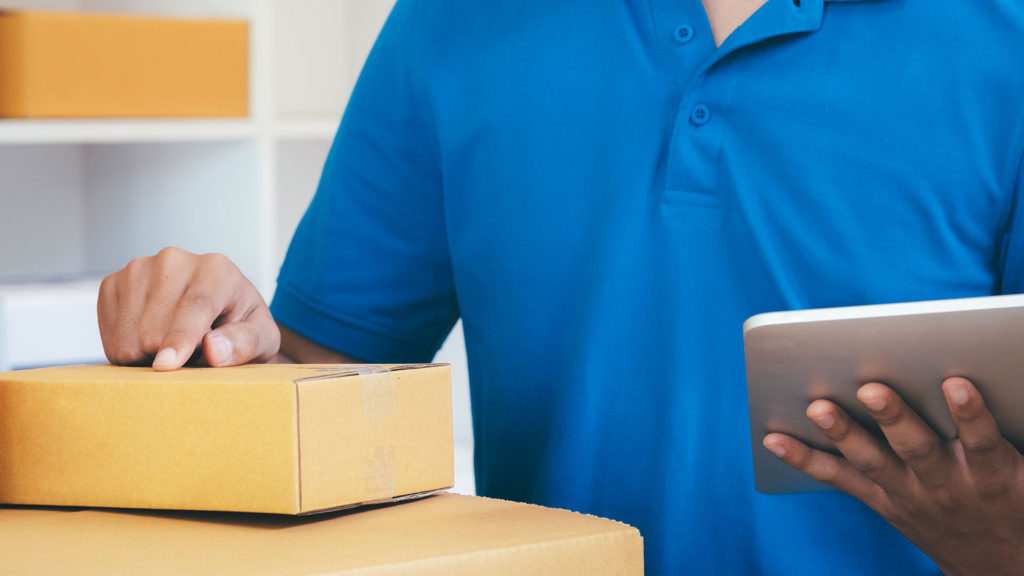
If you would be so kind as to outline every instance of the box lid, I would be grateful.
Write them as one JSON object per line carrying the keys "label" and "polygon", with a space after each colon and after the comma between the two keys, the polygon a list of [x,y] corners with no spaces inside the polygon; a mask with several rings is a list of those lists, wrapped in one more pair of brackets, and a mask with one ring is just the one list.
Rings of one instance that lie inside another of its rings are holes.
{"label": "box lid", "polygon": [[0,509],[0,539],[6,550],[0,557],[0,572],[42,574],[125,574],[370,575],[436,575],[533,574],[605,576],[643,574],[642,539],[635,528],[609,520],[556,509],[478,497],[442,494],[411,502],[311,517],[291,517],[242,514],[12,508]]}

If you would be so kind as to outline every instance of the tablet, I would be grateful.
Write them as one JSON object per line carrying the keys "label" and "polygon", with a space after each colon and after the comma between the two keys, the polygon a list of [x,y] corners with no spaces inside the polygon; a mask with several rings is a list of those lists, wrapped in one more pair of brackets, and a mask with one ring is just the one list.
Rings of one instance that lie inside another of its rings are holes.
{"label": "tablet", "polygon": [[838,453],[833,444],[819,432],[806,416],[806,407],[816,398],[832,399],[867,428],[881,435],[880,429],[856,397],[856,390],[867,382],[881,382],[893,388],[943,439],[954,439],[957,433],[941,390],[942,380],[955,375],[969,378],[981,392],[1003,435],[1019,448],[1024,447],[1024,294],[973,298],[766,313],[751,317],[743,325],[754,470],[756,490],[767,494],[825,490],[830,488],[789,467],[762,446],[763,437],[770,432],[784,432],[820,449]]}

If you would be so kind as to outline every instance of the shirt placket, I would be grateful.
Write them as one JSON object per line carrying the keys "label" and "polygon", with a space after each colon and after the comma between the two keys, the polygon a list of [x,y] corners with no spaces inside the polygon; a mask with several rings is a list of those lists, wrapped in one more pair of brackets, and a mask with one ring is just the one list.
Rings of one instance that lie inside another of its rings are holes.
{"label": "shirt placket", "polygon": [[720,207],[723,193],[719,180],[719,162],[722,151],[722,134],[728,120],[726,111],[732,98],[736,78],[729,75],[727,70],[730,59],[741,57],[740,50],[771,38],[812,31],[820,27],[824,0],[770,0],[729,37],[720,47],[715,48],[709,23],[700,0],[683,1],[652,0],[655,28],[659,38],[670,37],[676,43],[662,42],[670,83],[675,91],[677,107],[666,171],[666,181],[661,200],[663,204],[676,204]]}

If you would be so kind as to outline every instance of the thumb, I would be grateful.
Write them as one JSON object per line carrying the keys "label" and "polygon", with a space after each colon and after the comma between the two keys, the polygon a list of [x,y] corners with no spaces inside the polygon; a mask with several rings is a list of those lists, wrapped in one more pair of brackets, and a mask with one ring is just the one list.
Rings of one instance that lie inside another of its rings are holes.
{"label": "thumb", "polygon": [[275,355],[278,350],[280,338],[276,325],[246,321],[226,323],[206,334],[203,341],[203,352],[208,365],[215,367],[240,365],[253,361],[263,361]]}

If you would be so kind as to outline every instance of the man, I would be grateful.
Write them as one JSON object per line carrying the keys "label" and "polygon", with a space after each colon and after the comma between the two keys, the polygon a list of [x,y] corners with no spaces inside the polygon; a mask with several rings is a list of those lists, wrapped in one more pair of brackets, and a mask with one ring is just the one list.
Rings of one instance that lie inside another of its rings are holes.
{"label": "man", "polygon": [[859,394],[886,431],[887,443],[868,435],[828,401],[812,403],[807,414],[842,448],[845,460],[812,450],[788,437],[770,434],[764,444],[786,462],[847,492],[768,496],[753,491],[741,335],[744,318],[768,310],[960,297],[1024,291],[1024,209],[1020,182],[1024,140],[1024,77],[1016,73],[1016,56],[1024,51],[1024,6],[1015,0],[977,2],[792,0],[729,2],[725,0],[537,1],[400,0],[366,65],[324,169],[318,192],[293,240],[270,312],[230,262],[169,249],[107,278],[99,296],[102,333],[110,360],[174,370],[199,347],[214,366],[273,359],[278,350],[290,361],[428,361],[460,315],[464,322],[473,398],[477,485],[481,494],[580,510],[625,521],[641,528],[650,574],[936,574],[1014,574],[1024,562],[1024,464],[1020,453],[1000,436],[975,388],[961,378],[942,383],[963,440],[944,445],[881,383],[867,384]]}

